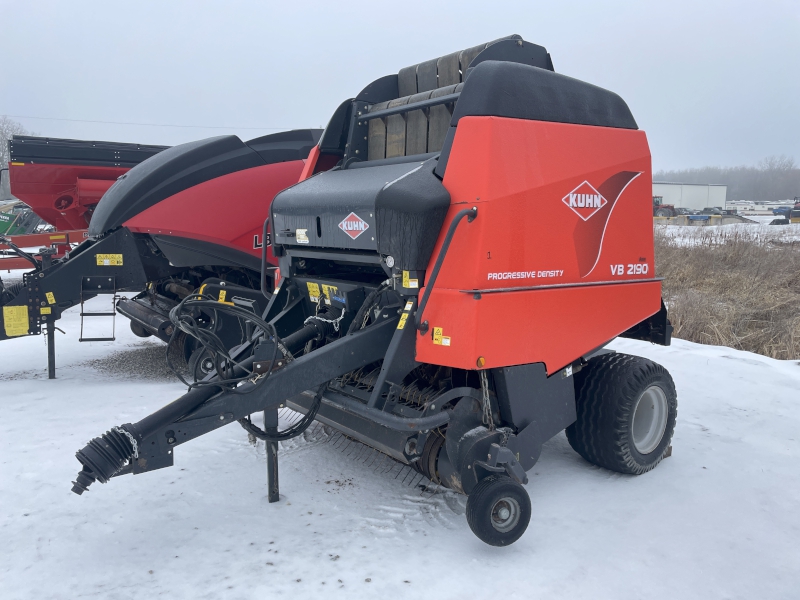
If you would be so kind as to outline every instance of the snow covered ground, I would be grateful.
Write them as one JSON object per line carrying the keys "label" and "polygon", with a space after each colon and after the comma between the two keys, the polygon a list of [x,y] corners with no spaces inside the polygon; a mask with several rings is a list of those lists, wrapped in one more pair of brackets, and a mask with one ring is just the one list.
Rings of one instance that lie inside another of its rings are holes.
{"label": "snow covered ground", "polygon": [[761,224],[768,224],[777,218],[781,218],[776,215],[741,215],[746,218],[757,222]]}
{"label": "snow covered ground", "polygon": [[762,240],[769,240],[783,244],[800,243],[800,224],[794,224],[775,226],[769,225],[769,221],[756,223],[751,223],[708,226],[680,226],[655,224],[655,230],[675,239],[686,245],[694,245],[713,237],[719,240],[739,237],[743,239]]}
{"label": "snow covered ground", "polygon": [[161,364],[161,344],[134,337],[120,318],[116,343],[78,344],[78,318],[74,309],[59,323],[68,335],[57,335],[58,380],[46,379],[46,350],[41,336],[0,342],[0,596],[4,599],[132,598],[498,598],[797,599],[800,590],[800,365],[733,350],[676,341],[669,349],[632,341],[616,341],[613,348],[657,359],[673,373],[680,399],[673,455],[644,477],[621,476],[589,465],[572,451],[562,433],[546,444],[540,461],[529,474],[533,516],[526,534],[510,548],[487,547],[470,533],[464,514],[465,499],[449,492],[432,494],[420,489],[408,470],[319,427],[307,439],[286,443],[281,449],[281,502],[270,505],[266,500],[264,447],[249,445],[244,430],[233,424],[178,448],[175,467],[95,485],[80,498],[69,491],[79,466],[73,452],[113,425],[137,420],[183,392]]}

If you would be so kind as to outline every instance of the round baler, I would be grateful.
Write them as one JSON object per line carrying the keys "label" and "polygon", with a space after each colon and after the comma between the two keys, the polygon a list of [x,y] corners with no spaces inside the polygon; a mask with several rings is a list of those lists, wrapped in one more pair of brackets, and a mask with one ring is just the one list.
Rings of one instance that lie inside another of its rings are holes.
{"label": "round baler", "polygon": [[[547,50],[513,36],[399,70],[375,81],[339,107],[310,157],[305,180],[278,194],[271,206],[272,250],[279,263],[281,279],[260,319],[232,307],[219,307],[249,326],[250,339],[227,358],[218,354],[215,371],[180,398],[138,422],[122,425],[91,441],[77,455],[82,467],[72,491],[81,494],[93,483],[126,473],[136,474],[172,465],[176,446],[234,421],[268,444],[269,500],[278,500],[277,463],[278,442],[299,433],[315,419],[414,468],[437,484],[467,495],[467,521],[480,540],[499,546],[511,544],[523,534],[531,517],[526,472],[538,461],[543,443],[565,429],[571,446],[590,462],[618,472],[639,475],[655,467],[668,454],[677,411],[675,387],[666,369],[648,360],[603,349],[615,337],[625,336],[668,345],[672,333],[654,271],[650,156],[647,141],[623,100],[609,91],[554,73]],[[216,297],[194,293],[170,311],[172,325],[193,336],[192,310],[220,304]],[[277,409],[287,406],[305,416],[285,432],[278,427]],[[249,415],[264,412],[264,430],[254,424]]]}

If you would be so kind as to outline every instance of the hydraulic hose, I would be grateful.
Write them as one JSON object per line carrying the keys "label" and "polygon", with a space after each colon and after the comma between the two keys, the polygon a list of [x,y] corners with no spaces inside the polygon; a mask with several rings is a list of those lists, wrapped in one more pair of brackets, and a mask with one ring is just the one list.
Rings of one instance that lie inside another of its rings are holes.
{"label": "hydraulic hose", "polygon": [[[221,393],[237,393],[235,382],[259,377],[251,383],[244,383],[240,398],[247,398],[249,393],[270,380],[271,370],[262,375],[253,372],[255,358],[251,355],[240,361],[237,356],[231,357],[229,372],[225,373],[226,379],[215,378],[205,381],[204,385],[193,387],[184,395],[136,423],[117,427],[92,440],[75,455],[82,466],[71,491],[80,495],[96,480],[105,483],[112,477],[129,468],[137,456],[138,445],[172,423],[176,423]],[[277,394],[283,398],[296,394],[306,386],[319,386],[317,408],[321,399],[321,391],[331,378],[371,362],[384,353],[393,334],[396,322],[387,319],[358,334],[373,342],[368,343],[343,335],[337,342],[345,345],[339,348],[323,346],[319,351],[323,357],[321,365],[316,365],[316,357],[305,356],[302,360],[313,360],[313,363],[305,362],[301,370],[302,376],[295,372],[289,373],[297,362],[293,361],[281,370],[291,383],[279,385]],[[326,318],[334,315],[324,312],[307,319],[300,329],[282,339],[277,337],[274,327],[249,314],[243,315],[261,326],[268,338],[287,349],[300,348],[309,341],[323,338],[335,331],[342,314],[336,319]],[[298,435],[314,419],[314,414],[290,430],[292,435]],[[200,295],[191,295],[171,311],[171,318],[177,330],[179,309],[188,300]],[[198,299],[194,305],[214,305],[220,310],[219,303]],[[334,361],[329,360],[331,353],[342,353],[341,357]],[[309,364],[315,364],[314,369],[303,371]],[[223,305],[226,310],[240,309]],[[370,306],[374,298],[362,306]],[[267,434],[259,431],[253,435]]]}
{"label": "hydraulic hose", "polygon": [[373,290],[368,294],[350,325],[348,329],[347,336],[361,329],[361,325],[367,312],[379,295],[391,287],[392,281],[393,280],[389,279],[380,284],[377,288]]}
{"label": "hydraulic hose", "polygon": [[301,419],[301,420],[285,431],[272,433],[261,429],[256,426],[250,421],[249,417],[237,420],[241,426],[249,433],[258,439],[265,441],[277,442],[291,439],[303,433],[309,427],[316,417],[322,402],[323,393],[326,386],[323,384],[318,388],[311,406],[308,411]]}
{"label": "hydraulic hose", "polygon": [[[167,364],[179,379],[190,388],[199,387],[227,385],[233,386],[253,376],[252,369],[238,370],[232,367],[244,367],[243,363],[237,363],[218,336],[212,331],[199,326],[196,320],[191,313],[193,308],[204,309],[227,313],[242,320],[250,321],[260,332],[250,340],[255,341],[261,334],[276,341],[272,362],[276,360],[278,348],[283,345],[273,325],[266,322],[255,314],[237,306],[232,306],[220,303],[212,297],[201,294],[191,294],[170,310],[169,317],[175,328],[167,349]],[[205,380],[188,384],[180,372],[174,368],[170,360],[169,346],[173,343],[179,330],[193,337],[214,357],[222,357],[227,366],[224,373],[218,373],[218,378],[209,382]],[[238,377],[231,376],[231,372],[239,372]],[[220,377],[224,374],[225,378]]]}
{"label": "hydraulic hose", "polygon": [[417,329],[423,334],[427,332],[428,328],[427,322],[422,319],[428,300],[432,291],[453,237],[458,226],[463,218],[467,216],[468,222],[472,222],[477,216],[478,212],[477,206],[470,209],[463,209],[456,214],[451,222],[431,273],[425,286],[425,290],[418,306],[415,319]]}

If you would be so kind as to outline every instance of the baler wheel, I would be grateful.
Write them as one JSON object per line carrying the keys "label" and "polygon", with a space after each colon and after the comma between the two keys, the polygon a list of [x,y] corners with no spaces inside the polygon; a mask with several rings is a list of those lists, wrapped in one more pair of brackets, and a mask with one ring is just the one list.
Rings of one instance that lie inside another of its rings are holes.
{"label": "baler wheel", "polygon": [[130,320],[130,328],[133,333],[137,336],[143,338],[147,338],[153,335],[140,324]]}
{"label": "baler wheel", "polygon": [[438,457],[441,450],[445,444],[445,435],[433,432],[426,440],[420,459],[412,464],[414,467],[434,483],[438,485],[442,483],[439,478],[437,468]]}
{"label": "baler wheel", "polygon": [[677,396],[672,378],[664,367],[644,358],[618,353],[593,357],[585,367],[575,375],[577,420],[566,429],[567,438],[573,449],[589,462],[616,472],[639,475],[652,470],[666,455],[670,444],[677,416]]}
{"label": "baler wheel", "polygon": [[518,540],[526,530],[531,517],[531,506],[530,499],[524,487],[506,475],[492,475],[480,481],[473,489],[467,500],[466,515],[469,526],[475,535],[485,543],[495,546],[507,546]]}
{"label": "baler wheel", "polygon": [[201,381],[211,372],[216,368],[213,356],[205,348],[201,346],[194,351],[189,358],[188,365],[189,376],[195,381]]}

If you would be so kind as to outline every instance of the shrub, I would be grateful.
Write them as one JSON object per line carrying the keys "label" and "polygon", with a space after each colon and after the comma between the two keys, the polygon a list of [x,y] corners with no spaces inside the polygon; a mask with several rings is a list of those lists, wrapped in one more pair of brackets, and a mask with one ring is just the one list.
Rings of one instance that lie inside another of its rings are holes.
{"label": "shrub", "polygon": [[778,359],[800,359],[800,231],[797,227],[739,226],[690,228],[655,226],[656,273],[663,278],[663,294],[669,310],[675,337],[705,344],[722,345],[754,352]]}

